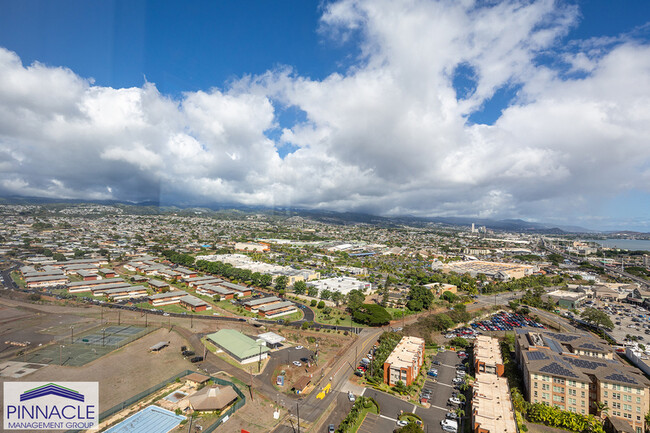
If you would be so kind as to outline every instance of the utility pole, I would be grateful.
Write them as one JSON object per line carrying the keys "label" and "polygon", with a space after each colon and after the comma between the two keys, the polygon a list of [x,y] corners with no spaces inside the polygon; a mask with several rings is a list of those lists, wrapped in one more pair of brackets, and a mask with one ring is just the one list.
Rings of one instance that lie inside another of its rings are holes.
{"label": "utility pole", "polygon": [[118,327],[121,323],[121,312],[122,311],[118,310]]}
{"label": "utility pole", "polygon": [[297,423],[298,433],[300,433],[300,424],[299,409],[299,405],[300,404],[296,403],[297,411]]}
{"label": "utility pole", "polygon": [[71,344],[75,343],[74,342],[74,326],[70,326],[71,332]]}
{"label": "utility pole", "polygon": [[250,381],[249,391],[251,399],[252,402],[253,400],[253,388],[252,371],[252,367],[249,367]]}
{"label": "utility pole", "polygon": [[148,315],[146,311],[145,312],[145,327],[149,326],[148,325]]}

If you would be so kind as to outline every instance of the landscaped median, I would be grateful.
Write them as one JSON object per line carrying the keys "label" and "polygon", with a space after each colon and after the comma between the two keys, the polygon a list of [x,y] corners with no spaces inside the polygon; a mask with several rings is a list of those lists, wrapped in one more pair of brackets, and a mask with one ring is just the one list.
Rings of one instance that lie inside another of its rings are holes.
{"label": "landscaped median", "polygon": [[358,396],[352,408],[349,413],[338,426],[336,433],[355,433],[359,429],[367,415],[369,413],[379,414],[380,410],[379,404],[371,397]]}

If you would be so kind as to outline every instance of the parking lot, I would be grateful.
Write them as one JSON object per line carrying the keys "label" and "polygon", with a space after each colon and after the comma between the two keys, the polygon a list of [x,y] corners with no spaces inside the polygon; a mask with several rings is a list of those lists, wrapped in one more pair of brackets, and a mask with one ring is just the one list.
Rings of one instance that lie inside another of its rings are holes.
{"label": "parking lot", "polygon": [[369,432],[388,432],[397,427],[397,419],[402,412],[411,412],[422,418],[424,425],[424,430],[430,433],[443,433],[440,422],[444,419],[447,413],[455,410],[459,406],[449,403],[449,399],[454,392],[460,392],[454,386],[452,382],[456,375],[456,368],[463,362],[454,351],[445,351],[434,356],[433,361],[438,363],[432,366],[438,370],[438,377],[434,378],[427,376],[423,389],[431,389],[431,397],[426,401],[430,406],[426,408],[410,403],[388,394],[371,389],[365,389],[364,396],[375,398],[380,405],[381,417],[368,417],[364,422],[360,431]]}
{"label": "parking lot", "polygon": [[619,344],[623,344],[627,334],[638,338],[640,342],[647,344],[650,340],[650,313],[644,308],[629,303],[596,301],[598,302],[585,305],[580,311],[585,307],[591,307],[596,308],[606,313],[610,318],[614,324],[614,328],[610,333]]}

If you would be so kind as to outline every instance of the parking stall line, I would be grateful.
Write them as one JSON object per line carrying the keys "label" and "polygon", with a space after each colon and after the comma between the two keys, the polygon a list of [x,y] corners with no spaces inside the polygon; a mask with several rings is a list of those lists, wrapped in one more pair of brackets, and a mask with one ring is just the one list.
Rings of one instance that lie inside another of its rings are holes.
{"label": "parking stall line", "polygon": [[397,419],[393,418],[383,415],[380,414],[379,417],[389,420],[394,421],[392,422],[397,422]]}

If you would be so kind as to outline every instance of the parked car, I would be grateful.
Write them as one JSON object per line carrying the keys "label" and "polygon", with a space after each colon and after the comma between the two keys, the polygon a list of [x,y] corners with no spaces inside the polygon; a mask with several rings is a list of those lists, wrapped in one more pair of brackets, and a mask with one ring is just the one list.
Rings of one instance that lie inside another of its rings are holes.
{"label": "parked car", "polygon": [[348,393],[348,398],[350,402],[355,402],[356,398],[356,396],[351,392]]}
{"label": "parked car", "polygon": [[452,404],[456,404],[458,405],[462,404],[462,403],[458,397],[450,397],[448,400],[448,402]]}
{"label": "parked car", "polygon": [[334,424],[330,424],[328,427],[328,433],[333,433],[335,432],[335,428]]}
{"label": "parked car", "polygon": [[190,362],[195,363],[203,361],[203,356],[196,356],[192,358],[191,357]]}
{"label": "parked car", "polygon": [[185,357],[189,357],[195,355],[195,352],[190,350],[186,350],[182,352],[182,355]]}
{"label": "parked car", "polygon": [[294,365],[298,367],[302,366],[302,363],[298,361],[293,361],[293,365]]}

